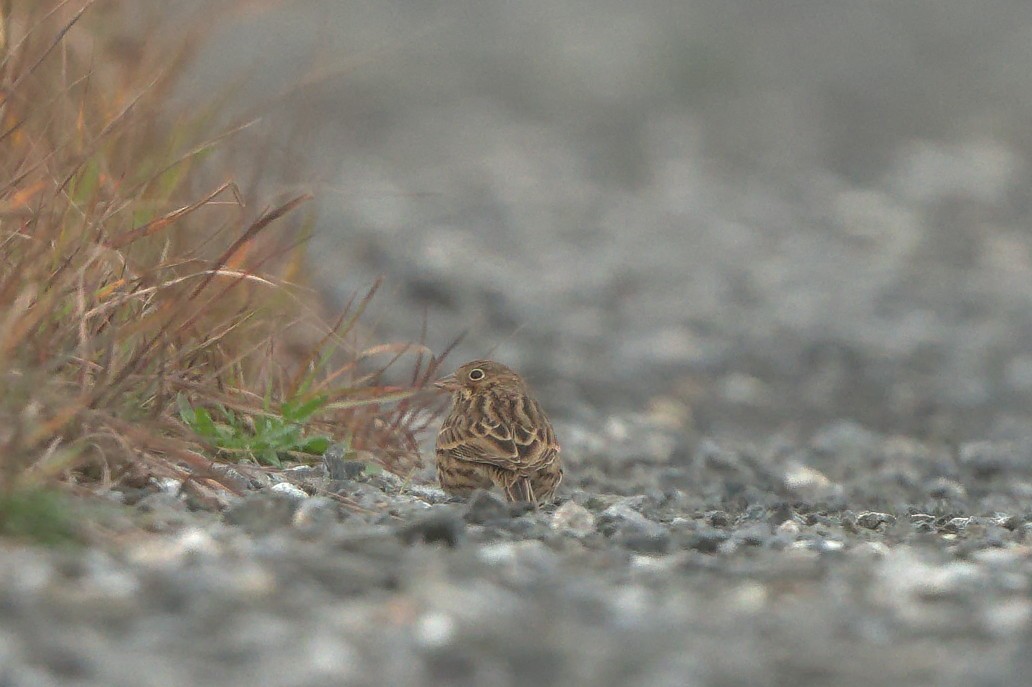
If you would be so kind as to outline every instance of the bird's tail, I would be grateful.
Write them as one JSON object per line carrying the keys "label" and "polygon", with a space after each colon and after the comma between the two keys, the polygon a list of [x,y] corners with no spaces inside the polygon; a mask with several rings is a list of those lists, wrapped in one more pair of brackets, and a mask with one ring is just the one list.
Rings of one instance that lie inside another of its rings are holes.
{"label": "bird's tail", "polygon": [[528,502],[536,505],[537,502],[532,485],[529,479],[525,477],[518,477],[506,486],[505,489],[507,500],[511,502]]}

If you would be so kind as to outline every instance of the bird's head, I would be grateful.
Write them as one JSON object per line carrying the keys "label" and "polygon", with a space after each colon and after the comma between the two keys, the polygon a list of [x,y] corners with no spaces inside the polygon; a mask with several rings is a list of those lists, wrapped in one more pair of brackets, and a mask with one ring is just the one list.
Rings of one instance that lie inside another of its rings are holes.
{"label": "bird's head", "polygon": [[522,379],[510,368],[500,363],[486,360],[475,360],[461,366],[452,374],[446,376],[433,383],[435,387],[454,393],[460,393],[464,395],[472,395],[482,390],[499,387],[519,390],[525,388]]}

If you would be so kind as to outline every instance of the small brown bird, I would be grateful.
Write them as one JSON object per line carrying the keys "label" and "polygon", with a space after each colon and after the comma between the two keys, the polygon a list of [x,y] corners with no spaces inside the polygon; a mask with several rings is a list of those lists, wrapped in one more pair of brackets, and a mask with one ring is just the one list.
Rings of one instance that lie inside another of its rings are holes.
{"label": "small brown bird", "polygon": [[509,502],[524,501],[535,504],[552,498],[563,476],[559,446],[551,424],[519,375],[505,365],[487,360],[476,360],[463,365],[454,373],[435,382],[435,386],[453,392],[453,406],[438,435],[436,446],[436,462],[439,481],[443,489],[451,495],[467,496],[476,488],[500,487]]}

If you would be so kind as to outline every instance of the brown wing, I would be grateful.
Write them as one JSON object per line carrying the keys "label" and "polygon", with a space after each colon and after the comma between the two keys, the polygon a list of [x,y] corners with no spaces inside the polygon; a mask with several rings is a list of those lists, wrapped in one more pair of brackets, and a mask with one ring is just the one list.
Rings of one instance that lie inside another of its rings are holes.
{"label": "brown wing", "polygon": [[521,464],[530,470],[523,474],[528,474],[553,464],[558,460],[560,447],[551,424],[535,399],[523,396],[518,409],[523,411],[515,414],[517,420],[513,426],[514,439],[520,448]]}
{"label": "brown wing", "polygon": [[527,474],[556,461],[559,448],[552,428],[537,402],[533,399],[521,394],[484,393],[474,398],[470,408],[454,413],[444,425],[438,437],[437,450],[459,459],[479,463]]}

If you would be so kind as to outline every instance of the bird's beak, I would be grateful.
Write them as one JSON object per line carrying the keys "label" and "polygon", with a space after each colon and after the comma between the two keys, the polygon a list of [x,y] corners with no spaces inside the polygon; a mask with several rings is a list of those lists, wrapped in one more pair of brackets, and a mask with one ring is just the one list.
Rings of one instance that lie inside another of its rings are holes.
{"label": "bird's beak", "polygon": [[455,391],[459,389],[460,385],[454,374],[450,374],[437,380],[432,385],[437,388],[449,391]]}

